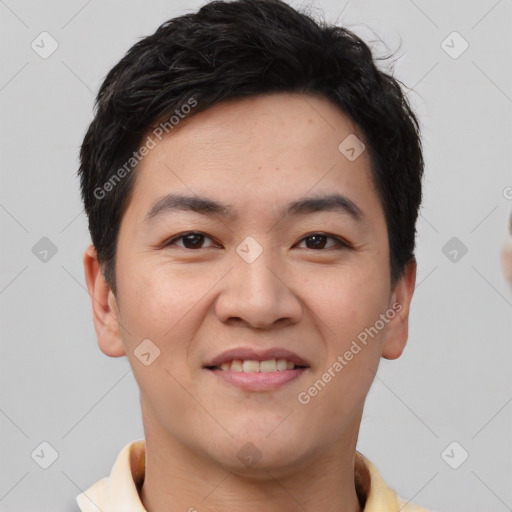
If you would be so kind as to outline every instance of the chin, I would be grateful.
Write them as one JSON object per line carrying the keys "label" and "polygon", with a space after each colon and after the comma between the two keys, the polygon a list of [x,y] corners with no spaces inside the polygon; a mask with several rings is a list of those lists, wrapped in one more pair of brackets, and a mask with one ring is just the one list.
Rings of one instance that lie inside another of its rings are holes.
{"label": "chin", "polygon": [[244,444],[242,442],[240,448],[236,447],[234,456],[223,457],[218,462],[230,471],[239,475],[244,475],[255,479],[268,480],[270,475],[277,478],[286,476],[297,471],[298,468],[304,464],[304,459],[308,456],[303,451],[305,446],[301,443],[295,443],[285,447],[281,446],[275,446],[267,440],[263,447],[261,443],[249,441]]}
{"label": "chin", "polygon": [[288,428],[284,428],[279,432],[278,422],[274,422],[272,429],[267,429],[265,423],[265,430],[258,429],[258,433],[253,429],[236,430],[227,426],[233,437],[228,440],[227,438],[217,439],[217,443],[210,445],[210,457],[228,470],[237,474],[250,476],[254,478],[268,479],[269,473],[274,476],[285,476],[294,472],[302,465],[306,466],[313,453],[317,452],[314,447],[308,448],[308,439],[306,435],[307,429],[302,434],[300,429],[294,427],[293,432]]}

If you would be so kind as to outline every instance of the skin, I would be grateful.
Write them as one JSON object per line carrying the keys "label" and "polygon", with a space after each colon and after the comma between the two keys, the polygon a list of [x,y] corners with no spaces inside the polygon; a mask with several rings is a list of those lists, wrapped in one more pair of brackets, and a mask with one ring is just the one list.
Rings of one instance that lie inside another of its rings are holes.
{"label": "skin", "polygon": [[501,255],[502,270],[505,277],[511,287],[512,287],[512,212],[509,218],[509,235],[506,240],[502,248]]}
{"label": "skin", "polygon": [[[372,183],[367,152],[350,162],[337,148],[348,135],[359,133],[352,121],[327,100],[316,96],[276,94],[225,102],[185,120],[144,158],[137,171],[134,193],[120,226],[116,272],[118,289],[116,298],[105,282],[92,245],[85,251],[84,264],[99,347],[109,357],[128,357],[139,388],[146,442],[146,475],[140,498],[149,512],[180,510],[258,512],[327,511],[360,512],[354,481],[355,451],[364,402],[381,358],[394,359],[401,355],[408,337],[408,315],[416,278],[416,261],[412,261],[393,290],[389,278],[389,251],[384,213]],[[246,392],[217,378],[202,366],[227,348],[242,347],[286,347],[307,360],[311,367],[299,378],[271,392]],[[207,196],[232,206],[238,214],[237,220],[209,218],[194,212],[175,211],[146,224],[144,217],[158,199],[170,192]],[[306,406],[298,402],[297,395],[310,387],[351,345],[359,333],[373,324],[397,301],[403,308]],[[278,218],[277,212],[294,199],[334,191],[346,195],[364,211],[365,221],[360,225],[340,212],[324,211],[288,219]],[[147,337],[162,351],[150,366],[144,366],[134,355],[134,350]],[[254,262],[248,264],[235,250],[247,236],[252,236],[264,250]],[[187,249],[182,238],[165,248],[161,246],[172,236],[196,230],[206,235],[197,248]],[[261,454],[261,459],[249,468],[236,455],[249,441]],[[336,249],[335,239],[324,239],[325,247],[319,249],[306,237],[316,233],[338,236],[352,245]]]}

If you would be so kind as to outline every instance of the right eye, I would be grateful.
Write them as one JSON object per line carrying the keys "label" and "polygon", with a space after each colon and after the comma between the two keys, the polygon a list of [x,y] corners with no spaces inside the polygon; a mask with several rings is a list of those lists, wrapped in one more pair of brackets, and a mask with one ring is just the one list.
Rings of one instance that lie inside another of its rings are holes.
{"label": "right eye", "polygon": [[187,232],[176,236],[170,239],[164,243],[164,247],[168,247],[174,245],[174,241],[183,240],[183,246],[177,246],[186,249],[200,249],[204,247],[199,247],[205,238],[212,240],[212,239],[203,233],[199,232]]}

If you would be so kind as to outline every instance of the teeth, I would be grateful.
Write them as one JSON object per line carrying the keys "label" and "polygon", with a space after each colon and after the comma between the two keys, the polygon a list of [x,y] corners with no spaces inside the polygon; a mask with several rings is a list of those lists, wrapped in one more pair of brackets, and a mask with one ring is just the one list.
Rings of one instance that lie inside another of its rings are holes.
{"label": "teeth", "polygon": [[[278,371],[282,371],[288,369],[288,362],[284,359],[278,359],[276,363],[277,369]],[[293,363],[290,363],[290,364],[294,366]]]}
{"label": "teeth", "polygon": [[289,370],[295,368],[295,364],[285,359],[271,359],[266,361],[246,360],[234,360],[230,362],[225,362],[220,365],[220,369],[224,371],[229,370],[236,372],[271,372]]}
{"label": "teeth", "polygon": [[271,359],[273,360],[262,361],[260,362],[259,367],[259,371],[264,372],[273,372],[277,371],[277,363],[275,359]]}
{"label": "teeth", "polygon": [[250,360],[244,360],[242,366],[243,372],[259,372],[260,368],[260,364],[258,361]]}
{"label": "teeth", "polygon": [[243,371],[242,361],[240,360],[235,360],[231,362],[231,370],[234,371],[239,372]]}

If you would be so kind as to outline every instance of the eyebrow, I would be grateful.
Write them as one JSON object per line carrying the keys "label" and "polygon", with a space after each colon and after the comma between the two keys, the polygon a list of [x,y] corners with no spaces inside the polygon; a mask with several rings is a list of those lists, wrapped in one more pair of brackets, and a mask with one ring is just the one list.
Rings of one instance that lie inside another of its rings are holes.
{"label": "eyebrow", "polygon": [[[193,211],[208,216],[226,218],[235,220],[238,216],[232,206],[223,204],[215,200],[205,197],[180,195],[172,193],[158,200],[146,215],[145,220],[147,222],[165,213],[179,210],[188,211]],[[358,205],[346,196],[339,194],[330,194],[318,196],[308,197],[291,202],[279,213],[284,217],[298,216],[323,211],[334,211],[348,215],[354,220],[360,223],[365,219],[364,213]]]}

